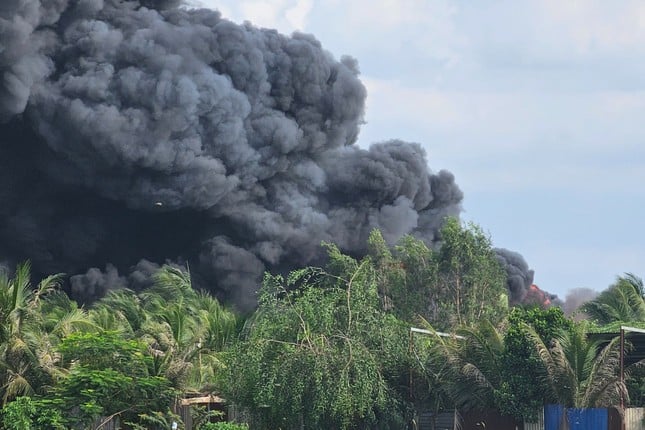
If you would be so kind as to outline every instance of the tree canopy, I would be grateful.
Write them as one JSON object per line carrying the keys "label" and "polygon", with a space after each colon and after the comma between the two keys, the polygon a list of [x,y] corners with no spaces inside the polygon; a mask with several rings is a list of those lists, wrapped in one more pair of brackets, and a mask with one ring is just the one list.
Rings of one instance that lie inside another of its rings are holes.
{"label": "tree canopy", "polygon": [[508,299],[505,275],[495,256],[490,238],[485,235],[479,227],[473,224],[464,225],[454,218],[449,218],[441,231],[441,244],[437,251],[429,248],[421,241],[410,236],[404,237],[391,251],[377,230],[370,235],[368,248],[376,267],[378,285],[386,305],[401,319],[412,322],[421,319],[429,323],[438,330],[449,330],[460,325],[471,325],[485,319],[496,325],[503,319],[508,309]]}
{"label": "tree canopy", "polygon": [[327,270],[310,268],[292,272],[285,278],[279,275],[269,275],[265,277],[256,314],[248,324],[245,338],[228,356],[227,378],[223,386],[228,397],[252,412],[254,428],[294,428],[306,422],[306,428],[356,428],[361,425],[394,420],[399,426],[405,422],[399,393],[392,388],[402,371],[407,345],[406,327],[381,311],[374,269],[370,258],[358,261],[341,254],[334,245],[328,245],[330,260]]}
{"label": "tree canopy", "polygon": [[533,420],[544,403],[559,403],[567,407],[607,407],[631,395],[632,405],[643,405],[645,373],[639,366],[626,371],[626,384],[619,377],[619,341],[589,337],[590,328],[611,328],[621,323],[645,324],[642,280],[627,273],[583,308],[591,321],[574,322],[557,307],[509,307],[504,276],[489,239],[478,226],[447,219],[435,249],[410,235],[391,246],[376,229],[369,237],[367,255],[360,258],[344,254],[335,244],[324,244],[329,259],[320,267],[304,267],[285,273],[266,273],[258,293],[258,308],[244,319],[206,292],[194,290],[188,269],[165,265],[153,275],[154,285],[142,291],[116,289],[88,307],[81,307],[59,288],[63,275],[53,275],[32,286],[29,263],[19,265],[14,274],[0,273],[0,387],[4,407],[0,415],[0,429],[20,430],[39,427],[56,429],[79,428],[113,415],[130,428],[166,428],[176,417],[170,410],[178,395],[217,393],[235,404],[254,429],[336,428],[343,429],[400,429],[424,411],[495,409],[519,419]]}

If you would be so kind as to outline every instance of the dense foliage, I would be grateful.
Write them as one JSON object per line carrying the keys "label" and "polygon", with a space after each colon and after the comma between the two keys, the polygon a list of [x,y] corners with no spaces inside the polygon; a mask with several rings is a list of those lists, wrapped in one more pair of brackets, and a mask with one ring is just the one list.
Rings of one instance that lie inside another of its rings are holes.
{"label": "dense foliage", "polygon": [[357,428],[393,420],[397,429],[404,424],[405,411],[400,393],[393,389],[397,378],[406,370],[401,367],[407,346],[407,328],[381,311],[374,270],[368,258],[360,262],[341,254],[335,246],[329,245],[330,262],[328,270],[308,269],[294,271],[287,277],[267,275],[260,293],[260,303],[255,317],[249,324],[247,337],[230,354],[225,390],[227,396],[253,412],[253,428],[296,428],[301,423],[307,423],[307,428]]}
{"label": "dense foliage", "polygon": [[509,314],[506,331],[504,337],[504,351],[501,358],[501,371],[503,382],[495,393],[500,410],[506,414],[521,418],[536,419],[544,402],[549,397],[546,388],[540,384],[536,384],[545,370],[541,359],[530,334],[533,330],[544,344],[549,345],[555,339],[572,329],[573,325],[572,321],[566,318],[560,308],[550,308],[545,310],[537,307],[530,308],[513,308]]}
{"label": "dense foliage", "polygon": [[84,425],[90,424],[102,416],[120,415],[123,421],[136,421],[139,415],[156,411],[163,412],[168,411],[175,396],[170,380],[162,376],[154,375],[153,358],[145,343],[139,340],[125,340],[117,332],[102,332],[98,333],[75,333],[66,337],[57,348],[61,358],[61,364],[67,371],[52,389],[51,396],[58,401],[63,414]]}
{"label": "dense foliage", "polygon": [[504,274],[495,257],[490,240],[476,225],[464,225],[451,218],[442,229],[440,246],[433,250],[414,237],[404,237],[391,248],[377,230],[370,235],[367,255],[360,259],[345,255],[333,244],[325,244],[329,257],[325,267],[305,267],[286,274],[266,274],[258,295],[258,309],[244,321],[207,293],[194,291],[188,271],[165,265],[154,277],[154,285],[145,291],[114,290],[88,308],[80,307],[59,288],[62,275],[51,276],[32,287],[28,262],[19,266],[14,274],[0,273],[0,394],[4,403],[0,418],[1,429],[81,429],[116,416],[128,429],[166,429],[180,418],[171,410],[178,397],[192,393],[217,393],[235,404],[246,423],[214,423],[203,416],[195,421],[196,429],[292,429],[402,429],[422,411],[496,409],[520,419],[534,419],[544,403],[559,403],[567,407],[592,407],[616,405],[622,398],[640,406],[645,398],[645,372],[639,362],[627,368],[625,384],[618,375],[620,353],[617,338],[588,336],[589,332],[611,333],[622,324],[645,324],[645,310],[642,281],[632,274],[623,277],[582,309],[591,321],[573,322],[558,308],[508,308]]}
{"label": "dense foliage", "polygon": [[378,274],[377,281],[387,309],[393,311],[395,315],[405,321],[415,321],[424,320],[438,330],[448,330],[461,325],[471,325],[485,319],[496,325],[503,319],[508,309],[508,301],[505,284],[505,276],[495,256],[490,239],[475,225],[464,226],[455,219],[448,219],[441,233],[442,244],[438,251],[431,250],[421,241],[410,236],[404,237],[391,252],[379,232],[374,230],[369,240],[369,249]]}
{"label": "dense foliage", "polygon": [[18,266],[14,276],[0,275],[0,316],[2,323],[0,333],[0,391],[5,406],[2,413],[2,426],[7,429],[30,428],[84,428],[101,417],[117,416],[132,428],[155,428],[169,416],[170,407],[181,392],[209,390],[213,383],[215,373],[221,368],[220,351],[235,338],[239,324],[235,314],[224,308],[210,295],[194,291],[191,286],[189,273],[166,265],[156,274],[154,287],[142,292],[123,290],[111,292],[88,310],[79,307],[57,286],[60,276],[47,277],[35,288],[31,288],[29,264]]}

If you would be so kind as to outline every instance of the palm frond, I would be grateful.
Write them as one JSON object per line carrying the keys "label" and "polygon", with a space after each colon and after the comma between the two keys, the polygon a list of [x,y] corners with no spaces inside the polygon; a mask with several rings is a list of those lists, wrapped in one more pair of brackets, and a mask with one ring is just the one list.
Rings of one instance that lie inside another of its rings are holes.
{"label": "palm frond", "polygon": [[190,297],[194,292],[192,288],[192,284],[190,272],[170,265],[165,265],[153,275],[154,284],[148,292],[156,294],[166,301],[171,302]]}
{"label": "palm frond", "polygon": [[99,327],[83,309],[73,309],[60,316],[58,321],[51,331],[51,333],[57,335],[62,338],[76,331],[82,330],[87,331],[97,331]]}
{"label": "palm frond", "polygon": [[20,396],[28,396],[34,394],[34,390],[28,380],[22,376],[21,372],[8,372],[6,382],[2,387],[3,393],[3,405],[6,405],[7,402]]}
{"label": "palm frond", "polygon": [[593,300],[583,305],[581,309],[590,316],[591,319],[602,325],[610,324],[617,321],[628,322],[645,320],[645,302],[643,294],[643,284],[641,279],[631,274],[627,274],[617,279],[615,283]]}

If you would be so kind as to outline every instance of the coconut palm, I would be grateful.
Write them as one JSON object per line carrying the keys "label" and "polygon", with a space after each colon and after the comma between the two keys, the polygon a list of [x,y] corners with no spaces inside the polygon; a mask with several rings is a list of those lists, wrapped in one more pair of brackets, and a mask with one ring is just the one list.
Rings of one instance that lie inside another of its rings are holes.
{"label": "coconut palm", "polygon": [[617,322],[645,322],[645,303],[642,279],[632,274],[627,274],[621,277],[606,290],[601,293],[598,297],[582,306],[581,310],[589,315],[590,319],[601,325],[605,325]]}
{"label": "coconut palm", "polygon": [[197,329],[194,334],[197,338],[197,348],[191,358],[195,365],[191,377],[190,384],[194,387],[206,387],[213,384],[217,371],[222,369],[219,353],[225,349],[235,338],[240,329],[240,321],[236,314],[221,305],[217,299],[204,292],[198,292],[192,300],[193,306],[196,311]]}
{"label": "coconut palm", "polygon": [[76,331],[97,331],[99,328],[90,317],[86,310],[78,307],[77,303],[69,298],[63,291],[51,291],[39,305],[39,312],[42,317],[42,326],[44,331],[49,334],[54,335],[55,339],[60,339]]}
{"label": "coconut palm", "polygon": [[153,275],[153,286],[139,293],[125,289],[111,292],[95,304],[90,313],[94,322],[104,330],[117,330],[125,335],[140,338],[148,344],[154,358],[151,370],[152,374],[166,377],[179,389],[199,390],[213,383],[215,373],[220,364],[218,357],[219,353],[237,332],[238,320],[234,313],[224,307],[213,297],[206,293],[194,291],[190,272],[173,266],[166,265]]}
{"label": "coconut palm", "polygon": [[55,275],[45,278],[33,289],[31,283],[31,267],[28,261],[18,266],[12,279],[4,272],[0,273],[0,386],[3,404],[20,395],[28,395],[33,393],[48,382],[51,376],[46,371],[49,365],[41,366],[39,361],[48,362],[47,358],[51,356],[51,348],[52,343],[43,327],[43,315],[41,306],[44,298],[57,287],[62,275]]}
{"label": "coconut palm", "polygon": [[130,289],[122,289],[111,291],[97,302],[94,305],[90,311],[90,315],[93,321],[102,329],[108,331],[117,331],[127,335],[133,335],[141,329],[147,318],[148,314],[144,308],[140,296]]}
{"label": "coconut palm", "polygon": [[213,383],[216,370],[221,366],[219,354],[237,332],[238,320],[234,313],[222,306],[214,297],[202,292],[197,292],[193,289],[190,273],[171,266],[164,266],[155,274],[153,287],[147,291],[144,300],[152,322],[150,326],[156,329],[147,331],[148,337],[154,337],[166,356],[165,364],[167,376],[182,383],[185,389],[202,390]]}
{"label": "coconut palm", "polygon": [[500,386],[502,371],[502,358],[504,351],[503,334],[488,321],[482,321],[479,325],[472,327],[464,327],[457,330],[458,337],[446,338],[438,338],[436,345],[436,351],[429,365],[429,369],[443,369],[440,373],[444,379],[442,388],[447,396],[459,407],[466,410],[471,409],[478,409],[483,410],[494,406],[494,391]]}
{"label": "coconut palm", "polygon": [[581,408],[590,407],[607,407],[618,404],[622,398],[627,399],[627,390],[624,382],[620,377],[620,345],[619,338],[615,338],[606,345],[591,339],[587,335],[587,324],[581,323],[572,329],[553,341],[551,345],[546,345],[535,331],[527,326],[527,331],[544,365],[543,383],[548,387],[552,398],[547,400],[569,407]]}

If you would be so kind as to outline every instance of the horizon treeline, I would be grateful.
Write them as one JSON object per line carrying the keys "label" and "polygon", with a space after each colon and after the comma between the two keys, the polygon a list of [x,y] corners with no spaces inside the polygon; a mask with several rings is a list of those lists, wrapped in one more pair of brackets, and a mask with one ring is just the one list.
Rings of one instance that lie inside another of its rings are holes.
{"label": "horizon treeline", "polygon": [[[494,409],[518,419],[534,420],[544,403],[558,403],[568,407],[606,407],[621,403],[640,406],[645,401],[644,374],[639,363],[629,363],[625,381],[619,378],[619,345],[616,339],[590,336],[591,332],[609,332],[622,323],[645,326],[645,306],[642,279],[626,274],[599,296],[581,307],[582,321],[574,321],[556,307],[509,307],[505,273],[497,260],[489,237],[477,226],[449,218],[441,231],[441,246],[434,251],[413,237],[404,237],[395,247],[389,247],[378,230],[370,235],[367,255],[360,259],[343,254],[335,244],[325,243],[329,259],[325,267],[304,267],[283,275],[267,273],[259,290],[257,310],[243,317],[206,292],[193,289],[189,271],[166,264],[155,274],[152,287],[141,291],[114,290],[88,307],[80,307],[59,287],[63,275],[52,275],[32,286],[29,262],[19,265],[14,274],[0,273],[0,394],[2,398],[1,429],[85,429],[116,416],[127,429],[165,429],[180,418],[172,412],[175,400],[193,393],[214,393],[224,397],[241,411],[238,417],[256,429],[337,428],[402,428],[424,411]],[[220,424],[196,420],[196,429],[211,429]],[[426,334],[412,334],[410,327],[423,328]],[[451,333],[449,337],[437,336],[437,332]]]}

